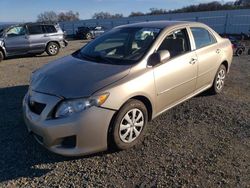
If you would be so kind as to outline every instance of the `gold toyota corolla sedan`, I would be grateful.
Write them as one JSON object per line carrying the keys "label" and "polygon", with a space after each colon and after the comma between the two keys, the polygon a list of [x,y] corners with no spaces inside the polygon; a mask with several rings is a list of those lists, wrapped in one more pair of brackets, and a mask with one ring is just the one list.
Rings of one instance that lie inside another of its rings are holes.
{"label": "gold toyota corolla sedan", "polygon": [[204,24],[192,22],[156,21],[119,26],[115,28],[89,43],[81,49],[70,55],[52,62],[37,70],[31,76],[29,89],[23,101],[24,118],[29,131],[33,134],[38,142],[53,152],[67,156],[75,156],[93,153],[105,150],[111,146],[121,150],[130,148],[141,142],[146,130],[147,122],[155,118],[169,109],[206,90],[216,94],[221,92],[232,61],[233,52],[231,43],[226,39],[221,38],[217,33]]}

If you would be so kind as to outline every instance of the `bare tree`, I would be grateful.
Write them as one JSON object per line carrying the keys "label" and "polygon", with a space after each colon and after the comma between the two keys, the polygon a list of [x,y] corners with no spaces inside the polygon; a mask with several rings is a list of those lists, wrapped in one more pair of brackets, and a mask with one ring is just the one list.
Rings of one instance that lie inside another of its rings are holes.
{"label": "bare tree", "polygon": [[238,0],[236,1],[229,2],[225,3],[222,3],[218,1],[214,1],[207,3],[203,3],[196,5],[192,5],[171,11],[168,12],[172,13],[176,13],[191,12],[207,11],[224,10],[240,9],[249,8],[250,6],[250,0]]}
{"label": "bare tree", "polygon": [[47,11],[43,13],[40,13],[37,18],[37,21],[40,22],[56,22],[58,21],[58,17],[56,13],[53,11]]}
{"label": "bare tree", "polygon": [[112,15],[112,18],[120,18],[124,17],[123,14],[115,13],[117,14]]}
{"label": "bare tree", "polygon": [[108,12],[99,12],[95,13],[92,17],[94,19],[104,19],[117,18],[121,18],[124,16],[121,14],[112,14]]}
{"label": "bare tree", "polygon": [[[250,0],[235,0],[237,1],[225,2],[227,3],[222,3],[219,1],[212,1],[208,3],[201,3],[197,5],[192,5],[184,7],[179,9],[171,10],[168,11],[165,9],[151,8],[149,12],[143,15],[158,15],[172,13],[179,13],[192,12],[209,11],[220,10],[224,10],[241,9],[250,8]],[[130,15],[130,17],[136,16],[140,16],[141,15],[139,11],[138,15],[137,12],[132,12]]]}
{"label": "bare tree", "polygon": [[240,0],[239,3],[239,5],[244,6],[250,6],[250,0]]}
{"label": "bare tree", "polygon": [[58,14],[57,14],[53,11],[45,11],[47,12],[40,13],[37,18],[37,21],[40,22],[52,22],[69,21],[74,21],[79,20],[79,13],[77,12],[74,13],[73,11],[63,12],[62,12]]}
{"label": "bare tree", "polygon": [[168,13],[169,12],[165,9],[164,9],[150,8],[150,13],[149,11],[148,15],[159,15]]}
{"label": "bare tree", "polygon": [[70,11],[66,12],[62,12],[58,14],[58,19],[59,23],[61,21],[75,21],[79,20],[79,13],[77,12],[74,13],[73,11]]}
{"label": "bare tree", "polygon": [[145,14],[141,12],[131,12],[129,16],[130,17],[144,16]]}

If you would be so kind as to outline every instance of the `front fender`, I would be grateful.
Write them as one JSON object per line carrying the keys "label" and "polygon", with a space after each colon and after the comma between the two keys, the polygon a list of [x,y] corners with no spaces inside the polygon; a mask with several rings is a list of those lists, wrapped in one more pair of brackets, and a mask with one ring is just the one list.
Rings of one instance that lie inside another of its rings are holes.
{"label": "front fender", "polygon": [[154,113],[156,96],[153,71],[152,69],[148,70],[145,70],[145,72],[141,74],[142,73],[134,74],[136,75],[131,75],[117,82],[101,91],[97,93],[109,92],[110,94],[107,100],[102,106],[102,107],[110,109],[119,110],[123,104],[133,97],[142,96],[147,98],[150,102],[152,106],[153,113]]}

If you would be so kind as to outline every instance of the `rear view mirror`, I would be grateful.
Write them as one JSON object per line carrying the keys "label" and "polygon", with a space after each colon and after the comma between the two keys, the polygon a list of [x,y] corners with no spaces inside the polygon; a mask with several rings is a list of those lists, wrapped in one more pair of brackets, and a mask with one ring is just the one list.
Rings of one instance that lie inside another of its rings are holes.
{"label": "rear view mirror", "polygon": [[163,50],[156,52],[151,55],[148,60],[148,65],[150,66],[154,66],[161,63],[164,63],[170,59],[170,52],[167,50]]}

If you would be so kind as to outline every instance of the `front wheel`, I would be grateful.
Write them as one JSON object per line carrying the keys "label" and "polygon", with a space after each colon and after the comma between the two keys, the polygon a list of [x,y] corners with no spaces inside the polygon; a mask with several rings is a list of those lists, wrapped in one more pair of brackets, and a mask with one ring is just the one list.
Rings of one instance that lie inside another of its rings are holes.
{"label": "front wheel", "polygon": [[0,51],[0,62],[4,59],[4,55],[2,51]]}
{"label": "front wheel", "polygon": [[226,77],[226,68],[222,63],[219,68],[214,79],[213,85],[210,90],[212,94],[216,94],[221,93],[224,87],[224,85]]}
{"label": "front wheel", "polygon": [[59,52],[59,48],[60,48],[58,44],[54,42],[51,42],[47,45],[46,50],[47,54],[51,56],[57,55]]}
{"label": "front wheel", "polygon": [[111,131],[112,143],[112,145],[121,150],[128,149],[142,142],[146,129],[146,127],[148,120],[148,114],[147,109],[144,104],[140,101],[133,99],[127,102],[119,111],[113,123]]}

